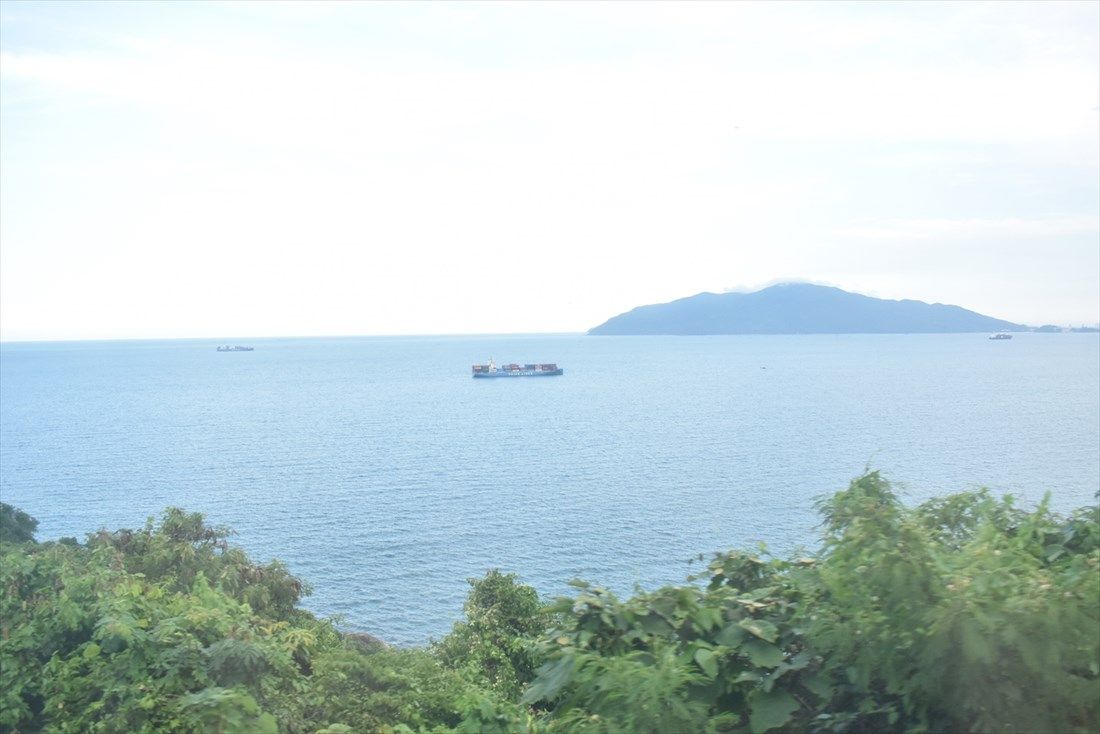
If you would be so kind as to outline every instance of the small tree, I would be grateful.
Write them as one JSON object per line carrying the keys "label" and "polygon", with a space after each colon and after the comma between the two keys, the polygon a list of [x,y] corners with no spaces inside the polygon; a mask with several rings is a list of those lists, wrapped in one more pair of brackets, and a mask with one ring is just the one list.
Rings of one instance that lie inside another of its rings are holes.
{"label": "small tree", "polygon": [[0,502],[0,542],[18,543],[35,542],[34,534],[39,524],[37,520],[24,512],[5,503]]}
{"label": "small tree", "polygon": [[460,670],[474,681],[485,685],[496,692],[510,698],[517,696],[523,685],[532,680],[537,665],[533,651],[533,642],[544,631],[546,620],[536,592],[532,587],[518,583],[516,574],[504,574],[493,568],[481,579],[468,579],[472,588],[464,606],[466,621],[456,623],[451,634],[435,645],[435,651],[444,665]]}

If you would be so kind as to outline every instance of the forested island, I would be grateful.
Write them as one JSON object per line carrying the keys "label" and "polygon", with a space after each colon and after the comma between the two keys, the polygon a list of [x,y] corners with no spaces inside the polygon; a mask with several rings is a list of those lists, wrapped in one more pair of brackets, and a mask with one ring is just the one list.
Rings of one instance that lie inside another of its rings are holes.
{"label": "forested island", "polygon": [[612,318],[589,331],[589,335],[672,335],[870,333],[939,333],[1027,331],[1029,327],[980,314],[954,305],[930,304],[913,300],[885,300],[848,292],[838,288],[802,283],[786,283],[749,293],[703,293],[666,303],[641,306]]}
{"label": "forested island", "polygon": [[34,542],[36,520],[7,505],[0,506],[0,732],[241,732],[302,734],[446,732],[490,733],[849,732],[1095,732],[1100,725],[1100,509],[1092,505],[1062,517],[1042,505],[1025,510],[982,489],[906,507],[879,473],[868,473],[817,504],[823,524],[819,550],[803,557],[774,558],[762,550],[721,552],[699,560],[699,572],[684,583],[624,597],[579,580],[571,597],[546,602],[514,575],[493,571],[472,583],[464,616],[447,636],[421,649],[395,649],[363,634],[349,634],[297,606],[310,589],[278,562],[257,564],[200,515],[173,508],[141,529],[93,532],[83,541]]}

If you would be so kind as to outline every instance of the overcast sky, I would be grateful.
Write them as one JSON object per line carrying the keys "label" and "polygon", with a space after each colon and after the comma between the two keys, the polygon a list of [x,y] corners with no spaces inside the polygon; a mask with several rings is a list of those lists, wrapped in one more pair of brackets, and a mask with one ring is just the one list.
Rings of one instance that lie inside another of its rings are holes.
{"label": "overcast sky", "polygon": [[1018,322],[1076,324],[1100,321],[1100,3],[496,3],[2,3],[0,13],[0,338],[21,339],[582,331],[636,305],[787,280],[824,282],[871,295],[952,303]]}

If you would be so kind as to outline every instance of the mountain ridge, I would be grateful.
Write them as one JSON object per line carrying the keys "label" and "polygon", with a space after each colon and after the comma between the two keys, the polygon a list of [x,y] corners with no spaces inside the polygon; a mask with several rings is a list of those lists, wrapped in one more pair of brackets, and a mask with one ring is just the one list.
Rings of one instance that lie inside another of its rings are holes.
{"label": "mountain ridge", "polygon": [[588,331],[588,335],[688,335],[853,333],[946,333],[1030,330],[1027,326],[988,316],[952,304],[930,303],[911,299],[889,300],[849,292],[835,287],[801,283],[783,283],[749,293],[700,293],[665,303],[643,305],[613,317]]}

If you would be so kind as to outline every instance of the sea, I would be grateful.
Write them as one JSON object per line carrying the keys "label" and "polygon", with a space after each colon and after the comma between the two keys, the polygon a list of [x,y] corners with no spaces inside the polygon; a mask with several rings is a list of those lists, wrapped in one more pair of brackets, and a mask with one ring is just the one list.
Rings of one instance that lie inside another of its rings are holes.
{"label": "sea", "polygon": [[[570,592],[569,580],[580,578],[624,594],[686,580],[712,552],[743,547],[783,555],[814,549],[821,535],[814,500],[840,490],[865,470],[881,470],[910,504],[950,492],[987,487],[1030,507],[1047,494],[1061,513],[1096,502],[1100,483],[1100,335],[1021,333],[1011,340],[990,341],[985,334],[606,337],[568,335],[253,339],[253,352],[217,352],[215,340],[12,343],[0,344],[0,498],[38,518],[40,541],[141,525],[171,505],[204,513],[211,523],[234,528],[233,540],[258,560],[280,559],[314,588],[302,605],[350,630],[367,632],[395,645],[418,645],[445,635],[461,616],[468,583],[493,568],[515,573],[547,599]],[[493,358],[499,363],[555,362],[565,370],[561,377],[473,380],[469,366]]]}

